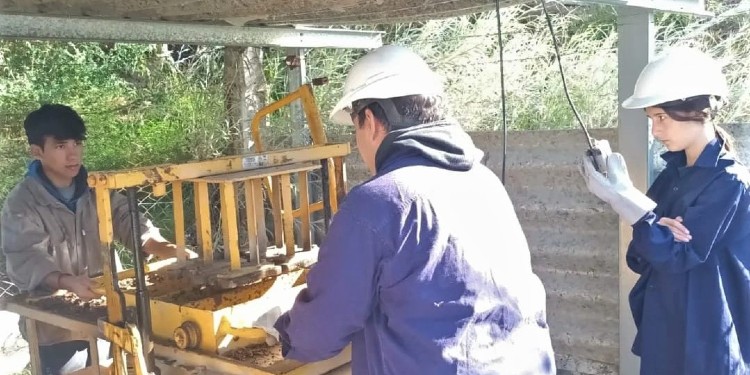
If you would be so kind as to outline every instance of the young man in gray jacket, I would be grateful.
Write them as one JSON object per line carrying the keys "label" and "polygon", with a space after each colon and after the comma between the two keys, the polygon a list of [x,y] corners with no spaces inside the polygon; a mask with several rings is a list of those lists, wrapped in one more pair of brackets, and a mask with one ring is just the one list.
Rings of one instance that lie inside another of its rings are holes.
{"label": "young man in gray jacket", "polygon": [[[10,192],[5,201],[0,219],[1,239],[0,244],[5,257],[8,277],[23,291],[43,290],[48,291],[67,290],[85,301],[97,297],[89,276],[102,272],[103,259],[100,250],[97,214],[94,197],[87,184],[87,173],[82,163],[86,127],[80,116],[70,107],[58,104],[47,104],[28,114],[24,126],[34,161],[30,164],[25,178]],[[76,340],[73,332],[39,322],[38,327],[41,360],[44,374],[68,373],[85,367],[89,363],[88,342]],[[158,228],[141,215],[141,238],[144,251],[159,258],[192,257],[194,253],[178,247],[163,238]],[[111,199],[114,237],[118,241],[133,250],[130,214],[126,198],[120,194],[113,194]]]}

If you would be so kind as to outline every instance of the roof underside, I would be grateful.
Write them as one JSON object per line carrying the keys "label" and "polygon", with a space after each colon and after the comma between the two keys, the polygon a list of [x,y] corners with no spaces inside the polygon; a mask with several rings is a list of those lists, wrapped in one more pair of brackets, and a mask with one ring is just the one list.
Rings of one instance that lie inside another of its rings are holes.
{"label": "roof underside", "polygon": [[[280,25],[297,24],[320,25],[389,23],[449,17],[494,9],[494,2],[490,0],[218,0],[0,0],[0,13],[41,16],[88,17],[104,19],[172,21],[194,23],[245,25]],[[521,0],[500,0],[501,8],[525,2]]]}

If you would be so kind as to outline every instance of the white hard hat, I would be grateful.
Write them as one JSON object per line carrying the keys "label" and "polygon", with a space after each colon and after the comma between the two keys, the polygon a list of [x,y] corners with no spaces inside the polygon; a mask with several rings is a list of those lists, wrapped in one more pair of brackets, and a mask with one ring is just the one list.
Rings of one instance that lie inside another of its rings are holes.
{"label": "white hard hat", "polygon": [[694,48],[681,47],[671,49],[648,64],[641,72],[635,86],[633,95],[626,99],[622,104],[623,108],[633,109],[649,107],[668,102],[703,95],[713,95],[726,99],[728,92],[726,78],[722,72],[722,66],[709,55]]}
{"label": "white hard hat", "polygon": [[443,94],[442,82],[440,78],[419,55],[407,48],[394,45],[385,45],[367,54],[355,63],[350,70],[343,88],[343,96],[334,107],[329,117],[334,123],[343,124],[352,124],[349,112],[353,102],[363,99],[384,99],[412,95],[438,96]]}

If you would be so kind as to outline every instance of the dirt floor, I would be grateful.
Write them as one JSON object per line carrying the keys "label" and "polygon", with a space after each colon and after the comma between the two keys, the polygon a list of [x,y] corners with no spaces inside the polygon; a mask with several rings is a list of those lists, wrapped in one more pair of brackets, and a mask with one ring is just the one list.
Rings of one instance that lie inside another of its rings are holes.
{"label": "dirt floor", "polygon": [[260,368],[266,368],[283,360],[283,357],[281,351],[281,345],[277,345],[270,347],[265,344],[258,344],[232,350],[223,356]]}

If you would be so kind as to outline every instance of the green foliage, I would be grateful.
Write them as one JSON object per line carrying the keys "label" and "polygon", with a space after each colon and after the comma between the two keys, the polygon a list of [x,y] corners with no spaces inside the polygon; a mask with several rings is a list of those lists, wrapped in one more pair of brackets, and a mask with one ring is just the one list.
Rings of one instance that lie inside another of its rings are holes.
{"label": "green foliage", "polygon": [[[23,173],[27,161],[25,139],[21,124],[25,115],[43,102],[62,102],[73,106],[82,114],[89,127],[86,164],[91,170],[127,168],[133,166],[211,158],[231,152],[231,140],[238,132],[227,121],[223,81],[223,48],[188,46],[167,51],[166,46],[154,45],[30,42],[0,42],[0,157],[0,200]],[[350,29],[374,29],[384,32],[383,42],[409,46],[419,52],[445,79],[450,113],[469,130],[493,130],[501,127],[500,57],[494,11],[432,21],[386,25],[346,27]],[[521,5],[502,9],[506,106],[510,130],[570,128],[578,126],[564,94],[550,33],[540,6]],[[617,33],[615,8],[608,6],[565,7],[558,5],[550,8],[570,95],[587,127],[615,126],[617,110]],[[706,18],[656,12],[655,16],[658,49],[675,44],[694,44],[726,59],[726,71],[733,89],[728,107],[721,113],[721,122],[747,122],[750,99],[750,45],[746,42],[750,29],[750,17],[724,2],[709,1],[709,7],[718,17]],[[330,110],[340,97],[347,70],[366,51],[359,49],[315,49],[306,51],[307,77],[328,77],[329,83],[314,90],[330,138],[345,139],[350,129],[328,123]],[[286,50],[265,48],[263,67],[269,102],[286,96],[288,83]],[[286,108],[271,115],[262,135],[276,147],[287,146],[298,127],[292,123],[290,110]]]}

